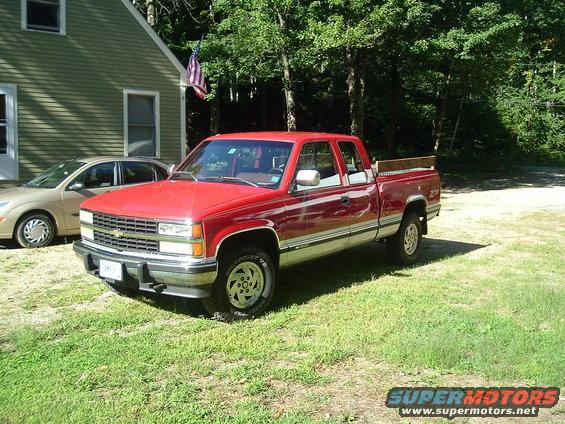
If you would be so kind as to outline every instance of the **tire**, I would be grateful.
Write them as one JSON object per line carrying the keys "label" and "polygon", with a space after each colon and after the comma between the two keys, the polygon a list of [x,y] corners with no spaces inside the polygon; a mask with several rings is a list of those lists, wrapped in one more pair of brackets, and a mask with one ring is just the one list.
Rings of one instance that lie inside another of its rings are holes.
{"label": "tire", "polygon": [[16,228],[15,235],[15,239],[19,245],[25,248],[38,248],[47,246],[52,242],[55,235],[55,226],[52,220],[47,215],[39,213],[32,213],[21,218]]}
{"label": "tire", "polygon": [[218,275],[212,287],[211,297],[201,299],[203,307],[214,318],[220,321],[229,322],[242,319],[250,319],[265,313],[274,295],[276,280],[276,271],[271,257],[260,248],[251,244],[246,244],[226,254],[220,258]]}
{"label": "tire", "polygon": [[410,212],[405,215],[397,232],[393,236],[386,238],[386,246],[389,258],[393,263],[400,265],[410,265],[414,263],[418,260],[421,250],[423,229],[421,221],[418,215],[414,212]]}

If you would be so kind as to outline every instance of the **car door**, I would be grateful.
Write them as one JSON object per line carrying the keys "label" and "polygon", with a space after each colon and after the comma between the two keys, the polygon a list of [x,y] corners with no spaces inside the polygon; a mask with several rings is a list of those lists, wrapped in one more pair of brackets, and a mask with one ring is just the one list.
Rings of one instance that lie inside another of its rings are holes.
{"label": "car door", "polygon": [[[118,164],[116,161],[109,161],[93,165],[80,172],[63,188],[61,193],[66,227],[69,234],[78,233],[80,229],[79,215],[80,209],[80,204],[87,199],[98,195],[119,189]],[[77,190],[70,190],[75,183],[82,183],[84,188]]]}
{"label": "car door", "polygon": [[154,164],[150,162],[130,160],[124,160],[120,162],[121,167],[122,183],[124,188],[129,186],[143,184],[165,179],[167,176],[166,172]]}
{"label": "car door", "polygon": [[348,219],[350,226],[350,235],[348,247],[364,243],[375,238],[378,228],[379,195],[368,159],[364,160],[356,143],[350,139],[346,141],[338,141],[337,145],[340,153],[340,159],[346,171],[346,181],[348,188],[348,196],[350,201],[350,205]]}
{"label": "car door", "polygon": [[285,239],[282,243],[282,250],[286,253],[283,258],[284,265],[289,265],[342,250],[346,247],[349,234],[349,229],[347,218],[349,211],[348,189],[345,185],[336,160],[335,146],[329,141],[312,141],[303,145],[297,161],[295,175],[300,170],[317,170],[320,174],[320,185],[313,187],[304,187],[293,182],[290,192],[285,200],[286,218],[283,229]]}

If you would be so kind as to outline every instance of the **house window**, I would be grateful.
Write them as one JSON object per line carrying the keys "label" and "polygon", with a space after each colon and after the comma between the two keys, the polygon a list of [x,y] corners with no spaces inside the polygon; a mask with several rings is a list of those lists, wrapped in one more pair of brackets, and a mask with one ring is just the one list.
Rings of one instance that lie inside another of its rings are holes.
{"label": "house window", "polygon": [[6,102],[7,98],[6,94],[0,94],[0,155],[8,154],[7,153],[8,142],[7,137],[7,113]]}
{"label": "house window", "polygon": [[126,156],[160,157],[159,100],[159,93],[146,91],[132,90],[124,90],[124,136],[125,145],[124,152]]}
{"label": "house window", "polygon": [[28,30],[41,31],[65,34],[65,0],[22,0],[22,27]]}
{"label": "house window", "polygon": [[17,90],[16,85],[6,83],[4,84],[0,83],[0,181],[5,180],[17,180],[18,176],[17,155],[18,150],[17,145]]}

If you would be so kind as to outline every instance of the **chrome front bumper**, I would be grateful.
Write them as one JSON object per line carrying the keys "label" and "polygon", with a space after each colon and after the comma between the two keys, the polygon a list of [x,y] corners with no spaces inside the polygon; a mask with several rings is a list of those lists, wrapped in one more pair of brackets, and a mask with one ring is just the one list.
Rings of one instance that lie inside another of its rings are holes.
{"label": "chrome front bumper", "polygon": [[[158,257],[158,255],[137,256],[128,251],[127,253],[102,249],[81,240],[74,243],[73,248],[78,257],[82,258],[86,271],[102,279],[107,283],[136,289],[147,292],[160,293],[189,298],[202,298],[210,296],[211,287],[217,275],[218,265],[216,259],[207,259],[199,261],[190,261],[168,257]],[[100,259],[121,263],[122,267],[123,281],[117,281],[105,279],[99,276]]]}

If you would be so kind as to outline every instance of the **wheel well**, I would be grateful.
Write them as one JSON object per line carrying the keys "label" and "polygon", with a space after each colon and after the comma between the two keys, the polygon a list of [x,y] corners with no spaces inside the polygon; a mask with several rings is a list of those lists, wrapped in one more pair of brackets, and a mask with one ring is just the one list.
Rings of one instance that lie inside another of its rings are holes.
{"label": "wheel well", "polygon": [[422,220],[422,227],[424,236],[428,232],[427,223],[426,204],[424,200],[420,199],[421,200],[416,200],[408,203],[405,208],[403,215],[403,219],[409,212],[415,212]]}
{"label": "wheel well", "polygon": [[221,242],[218,253],[218,257],[222,255],[226,250],[236,248],[243,243],[247,243],[255,245],[263,249],[272,259],[277,269],[279,265],[279,246],[277,237],[273,230],[265,229],[257,229],[255,230],[251,230],[229,236]]}
{"label": "wheel well", "polygon": [[58,233],[58,229],[57,222],[53,215],[49,212],[45,210],[37,209],[33,209],[35,210],[31,210],[27,211],[20,216],[17,221],[14,227],[14,231],[13,236],[15,237],[17,230],[18,227],[22,220],[26,217],[33,214],[41,214],[45,215],[52,221],[56,236]]}

